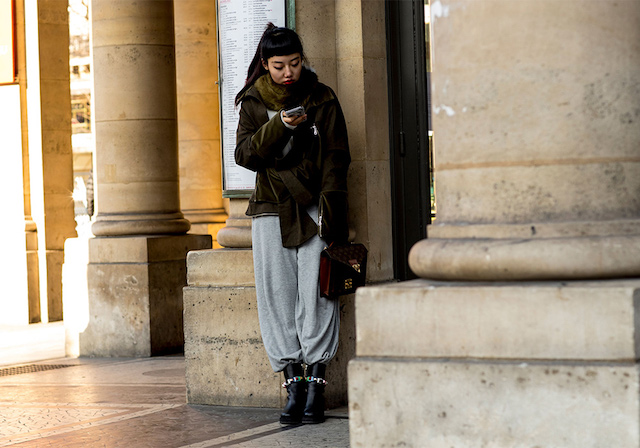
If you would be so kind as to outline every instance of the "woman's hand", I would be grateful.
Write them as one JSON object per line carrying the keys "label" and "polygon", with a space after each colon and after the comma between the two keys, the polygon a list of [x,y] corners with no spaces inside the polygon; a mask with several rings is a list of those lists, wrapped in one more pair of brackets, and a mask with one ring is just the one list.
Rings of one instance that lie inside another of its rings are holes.
{"label": "woman's hand", "polygon": [[307,114],[306,114],[299,116],[292,116],[290,117],[286,115],[282,111],[281,117],[284,123],[290,126],[294,127],[299,125],[307,120]]}

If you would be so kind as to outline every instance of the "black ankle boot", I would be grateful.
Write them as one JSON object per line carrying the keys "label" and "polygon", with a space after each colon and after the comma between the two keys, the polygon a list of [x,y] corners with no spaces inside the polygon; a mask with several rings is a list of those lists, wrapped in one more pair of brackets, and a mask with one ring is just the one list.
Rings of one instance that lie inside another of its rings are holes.
{"label": "black ankle boot", "polygon": [[280,417],[280,423],[284,425],[293,425],[300,424],[303,415],[306,397],[306,383],[304,379],[304,372],[301,364],[296,364],[292,363],[287,365],[283,371],[285,377],[285,381],[282,386],[287,389],[288,397],[288,401]]}
{"label": "black ankle boot", "polygon": [[307,367],[307,374],[306,378],[307,384],[307,396],[302,423],[309,424],[315,424],[325,422],[324,411],[325,407],[324,390],[327,383],[324,378],[326,369],[326,364],[317,363]]}

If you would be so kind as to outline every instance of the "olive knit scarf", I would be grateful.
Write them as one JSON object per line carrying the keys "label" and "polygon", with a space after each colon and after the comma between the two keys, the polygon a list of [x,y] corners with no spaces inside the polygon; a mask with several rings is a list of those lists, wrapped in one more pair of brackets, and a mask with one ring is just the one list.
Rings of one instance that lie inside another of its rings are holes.
{"label": "olive knit scarf", "polygon": [[303,67],[299,80],[293,84],[289,85],[284,85],[276,84],[272,79],[269,73],[264,74],[256,81],[254,85],[265,105],[268,109],[277,111],[301,105],[306,106],[313,91],[318,82],[318,77],[310,68]]}

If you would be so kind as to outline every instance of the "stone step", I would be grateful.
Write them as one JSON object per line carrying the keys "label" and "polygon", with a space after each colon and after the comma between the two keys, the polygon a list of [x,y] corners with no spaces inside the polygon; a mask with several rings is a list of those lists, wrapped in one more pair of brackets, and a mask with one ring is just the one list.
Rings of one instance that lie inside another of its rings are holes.
{"label": "stone step", "polygon": [[635,320],[638,313],[636,296],[640,293],[640,280],[506,283],[451,283],[416,280],[360,289],[357,293],[356,317],[357,321],[357,356],[384,357],[466,358],[532,360],[559,359],[563,360],[630,361],[639,357],[635,331]]}

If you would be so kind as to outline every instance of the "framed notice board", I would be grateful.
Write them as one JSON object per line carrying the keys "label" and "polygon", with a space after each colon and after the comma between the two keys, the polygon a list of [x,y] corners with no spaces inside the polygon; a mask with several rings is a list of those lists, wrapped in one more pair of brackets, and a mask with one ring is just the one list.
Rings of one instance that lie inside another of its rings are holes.
{"label": "framed notice board", "polygon": [[244,86],[249,65],[255,53],[259,41],[269,21],[278,26],[285,26],[294,29],[295,19],[295,0],[217,0],[218,50],[219,60],[220,128],[221,136],[222,160],[223,198],[249,198],[255,186],[255,173],[237,165],[234,156],[236,141],[236,131],[239,118],[239,109],[234,103],[236,95]]}

